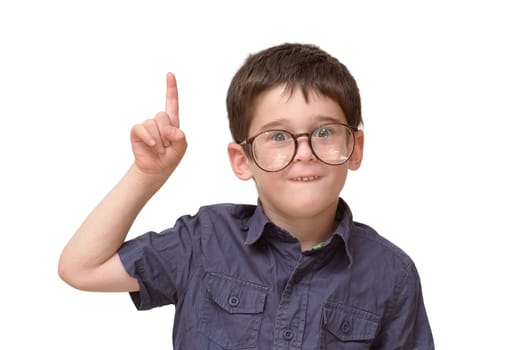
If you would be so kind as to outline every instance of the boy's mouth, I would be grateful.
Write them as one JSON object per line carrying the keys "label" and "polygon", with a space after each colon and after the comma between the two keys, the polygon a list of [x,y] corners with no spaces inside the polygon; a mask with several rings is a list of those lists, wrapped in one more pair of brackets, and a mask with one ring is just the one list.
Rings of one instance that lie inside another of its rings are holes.
{"label": "boy's mouth", "polygon": [[320,176],[301,176],[297,177],[291,178],[292,181],[299,182],[308,182],[316,180],[320,178]]}

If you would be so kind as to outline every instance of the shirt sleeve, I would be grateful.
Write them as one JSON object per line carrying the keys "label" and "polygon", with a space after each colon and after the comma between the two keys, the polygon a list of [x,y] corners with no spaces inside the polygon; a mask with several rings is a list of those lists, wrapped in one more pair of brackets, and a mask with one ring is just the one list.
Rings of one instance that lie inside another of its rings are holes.
{"label": "shirt sleeve", "polygon": [[195,243],[199,235],[199,221],[197,217],[185,216],[176,221],[175,226],[160,233],[149,232],[124,243],[118,252],[120,258],[128,274],[138,280],[141,291],[129,293],[137,309],[144,310],[168,304],[176,304],[180,297],[185,293],[194,264],[195,248]]}
{"label": "shirt sleeve", "polygon": [[435,350],[434,343],[429,322],[427,316],[424,304],[419,276],[413,263],[408,267],[408,271],[402,276],[397,284],[393,303],[381,326],[379,333],[371,348],[375,350]]}

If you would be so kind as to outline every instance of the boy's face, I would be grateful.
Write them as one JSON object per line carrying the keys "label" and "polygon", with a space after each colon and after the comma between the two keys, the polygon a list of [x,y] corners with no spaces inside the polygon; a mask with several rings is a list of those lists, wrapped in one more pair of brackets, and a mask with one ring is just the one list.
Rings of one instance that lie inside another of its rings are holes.
{"label": "boy's face", "polygon": [[[317,216],[325,211],[334,212],[337,206],[339,195],[344,185],[349,168],[355,170],[359,167],[362,155],[363,136],[361,131],[356,131],[354,152],[348,161],[340,165],[327,165],[317,159],[310,148],[307,137],[297,138],[297,152],[291,163],[285,169],[275,172],[268,172],[261,169],[243,153],[242,147],[235,143],[229,144],[229,154],[232,167],[237,176],[244,180],[254,178],[259,197],[266,213],[271,218],[277,216],[283,219]],[[340,106],[332,100],[313,91],[309,92],[309,102],[306,101],[300,89],[295,89],[291,95],[284,90],[284,86],[277,86],[261,95],[258,99],[249,131],[249,137],[270,129],[283,129],[293,134],[309,133],[323,124],[333,122],[346,124],[346,118]]]}

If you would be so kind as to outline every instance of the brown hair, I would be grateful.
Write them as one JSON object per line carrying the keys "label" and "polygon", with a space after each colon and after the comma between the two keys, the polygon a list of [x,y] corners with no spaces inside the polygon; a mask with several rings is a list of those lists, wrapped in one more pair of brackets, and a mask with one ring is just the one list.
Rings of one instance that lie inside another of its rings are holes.
{"label": "brown hair", "polygon": [[239,143],[246,139],[257,98],[260,94],[278,85],[285,84],[286,88],[291,94],[295,88],[300,88],[306,100],[308,101],[308,92],[313,90],[333,100],[339,104],[345,114],[349,127],[358,128],[362,123],[360,93],[355,80],[346,67],[334,57],[314,45],[285,43],[277,46],[271,47],[254,54],[248,56],[244,63],[233,77],[228,90],[226,102],[230,128],[233,139]]}

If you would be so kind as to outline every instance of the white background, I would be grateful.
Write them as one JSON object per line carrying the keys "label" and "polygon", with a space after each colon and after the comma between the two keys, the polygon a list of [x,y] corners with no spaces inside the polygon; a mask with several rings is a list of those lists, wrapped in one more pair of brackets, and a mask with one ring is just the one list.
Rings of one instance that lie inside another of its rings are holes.
{"label": "white background", "polygon": [[379,2],[291,1],[237,2],[225,1],[12,1],[0,3],[0,200],[1,204],[0,303],[0,349],[170,349],[173,306],[138,313],[126,294],[87,293],[74,290],[60,280],[55,270],[61,249],[92,208],[120,178],[133,160],[128,140],[130,127],[164,108],[165,73],[172,70],[177,75],[180,93],[181,126],[188,137],[189,149],[176,173],[144,210],[130,231],[130,236],[171,226],[179,215],[194,213],[200,205],[218,202],[255,202],[256,196],[252,183],[238,181],[229,168],[225,146],[230,141],[224,100],[231,77],[248,54],[285,41],[314,43],[340,59],[354,75],[361,90],[366,140],[363,168],[351,174],[342,195],[351,204],[356,220],[368,223],[407,252],[415,261],[422,279],[424,297],[438,349],[500,349],[521,347],[524,307],[522,243],[524,202],[523,137],[525,67],[523,11],[518,1],[387,1]]}

